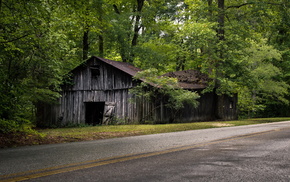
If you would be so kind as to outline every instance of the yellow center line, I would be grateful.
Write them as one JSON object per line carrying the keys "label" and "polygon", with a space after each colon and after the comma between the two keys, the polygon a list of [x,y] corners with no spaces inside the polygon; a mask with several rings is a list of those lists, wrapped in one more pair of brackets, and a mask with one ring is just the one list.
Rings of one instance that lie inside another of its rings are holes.
{"label": "yellow center line", "polygon": [[[24,175],[32,173],[36,173],[38,172],[52,170],[57,169],[70,167],[84,164],[93,163],[101,161],[116,159],[116,157],[107,157],[109,158],[104,158],[95,160],[85,161],[76,163],[72,163],[64,165],[62,165],[51,167],[40,169],[35,170],[31,170],[23,172],[16,173],[4,175],[0,175],[0,179],[3,178],[8,178],[8,177]],[[130,156],[133,154],[126,154],[128,155],[124,155],[118,156],[118,158]],[[1,179],[0,182],[2,182]]]}
{"label": "yellow center line", "polygon": [[21,181],[38,178],[47,176],[74,171],[84,169],[100,166],[116,163],[137,159],[154,156],[170,153],[191,149],[224,142],[246,138],[273,132],[282,130],[289,129],[290,127],[286,127],[288,128],[270,130],[261,132],[257,132],[249,134],[237,136],[216,140],[211,142],[194,144],[195,145],[182,146],[166,149],[162,151],[147,153],[131,154],[114,157],[107,158],[76,163],[69,164],[37,170],[35,170],[7,175],[1,175],[0,178],[0,182],[10,182]]}

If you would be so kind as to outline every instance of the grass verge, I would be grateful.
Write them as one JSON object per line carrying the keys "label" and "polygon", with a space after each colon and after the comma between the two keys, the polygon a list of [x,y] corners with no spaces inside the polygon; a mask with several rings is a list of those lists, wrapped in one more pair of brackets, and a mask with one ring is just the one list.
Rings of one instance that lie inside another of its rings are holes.
{"label": "grass verge", "polygon": [[211,128],[227,127],[234,126],[248,125],[266,123],[284,121],[290,120],[290,118],[255,118],[253,119],[248,119],[232,121],[225,121],[203,122],[186,123],[168,124],[144,125],[119,125],[97,126],[87,127],[71,128],[67,128],[47,129],[37,130],[39,134],[25,134],[21,133],[13,134],[0,135],[0,148],[21,146],[28,145],[50,144],[57,143],[62,143],[79,141],[83,141],[103,139],[121,137],[142,135],[162,133],[192,130]]}

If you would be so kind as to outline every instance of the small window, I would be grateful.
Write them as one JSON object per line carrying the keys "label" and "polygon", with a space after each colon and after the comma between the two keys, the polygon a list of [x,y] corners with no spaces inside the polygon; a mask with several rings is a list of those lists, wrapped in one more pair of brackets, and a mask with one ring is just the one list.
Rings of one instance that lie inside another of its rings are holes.
{"label": "small window", "polygon": [[94,78],[98,77],[100,74],[100,66],[99,65],[95,65],[90,67],[91,71],[91,77]]}

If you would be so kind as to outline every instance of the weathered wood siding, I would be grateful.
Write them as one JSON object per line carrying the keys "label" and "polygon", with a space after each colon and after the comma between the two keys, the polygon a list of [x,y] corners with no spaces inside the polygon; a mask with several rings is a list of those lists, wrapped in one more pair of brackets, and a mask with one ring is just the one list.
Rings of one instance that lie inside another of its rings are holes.
{"label": "weathered wood siding", "polygon": [[[173,110],[169,108],[167,108],[163,106],[159,108],[156,113],[156,122],[159,123],[167,123],[178,122],[180,123],[198,121],[206,121],[213,120],[214,118],[214,106],[212,100],[213,102],[213,93],[208,93],[204,95],[202,95],[199,100],[198,98],[199,104],[197,108],[195,108],[189,104],[185,104],[184,108],[182,108],[178,110]],[[164,99],[163,104],[166,103],[166,99],[165,101]]]}
{"label": "weathered wood siding", "polygon": [[[59,100],[59,103],[54,105],[50,105],[39,103],[37,114],[38,120],[38,125],[65,125],[69,123],[76,124],[86,123],[86,107],[92,103],[104,103],[110,105],[110,114],[111,112],[116,119],[126,121],[127,123],[134,122],[144,123],[147,120],[157,123],[183,122],[202,121],[207,121],[217,119],[222,119],[226,120],[231,119],[236,119],[237,114],[236,109],[237,97],[218,96],[213,93],[207,93],[201,96],[199,100],[200,104],[197,108],[187,105],[178,111],[173,110],[165,107],[166,99],[159,101],[150,102],[141,98],[135,99],[135,102],[129,102],[132,98],[129,92],[130,88],[134,87],[136,84],[131,75],[105,62],[101,61],[96,58],[91,58],[83,65],[78,67],[72,71],[72,85],[68,84],[63,87],[62,96]],[[103,118],[108,118],[105,114]]]}
{"label": "weathered wood siding", "polygon": [[[73,77],[73,85],[70,87],[68,87],[64,90],[77,91],[91,91],[95,90],[102,91],[112,90],[127,89],[133,87],[132,76],[128,75],[114,67],[100,61],[94,60],[92,58],[92,61],[87,61],[88,64],[83,66],[78,69],[73,71],[74,76]],[[96,67],[97,65],[99,70],[99,75],[92,76],[92,68]]]}
{"label": "weathered wood siding", "polygon": [[238,119],[237,108],[238,98],[236,93],[233,97],[226,95],[221,95],[217,97],[217,103],[215,111],[216,119],[227,120],[234,120]]}
{"label": "weathered wood siding", "polygon": [[135,118],[134,113],[135,104],[126,102],[130,99],[130,95],[128,93],[128,89],[121,89],[119,90],[112,90],[102,91],[98,90],[88,91],[87,90],[81,91],[68,91],[64,92],[62,97],[60,100],[60,107],[56,111],[60,117],[63,117],[63,122],[76,123],[85,123],[85,102],[115,102],[114,114],[120,118]]}
{"label": "weathered wood siding", "polygon": [[[150,108],[151,104],[142,100],[136,100],[136,102],[129,102],[133,96],[129,93],[129,89],[133,87],[134,82],[132,76],[123,72],[120,70],[96,59],[92,59],[87,62],[87,64],[79,67],[73,71],[73,76],[70,85],[65,85],[61,94],[62,95],[59,100],[59,104],[53,105],[43,105],[39,107],[38,116],[39,124],[41,125],[45,123],[47,125],[51,124],[60,125],[64,125],[69,123],[74,124],[86,123],[86,107],[85,103],[92,102],[113,102],[115,106],[113,110],[113,115],[120,120],[123,120],[127,122],[137,122],[143,119]],[[98,68],[99,74],[97,75],[92,75],[92,68]]]}
{"label": "weathered wood siding", "polygon": [[154,121],[157,123],[182,123],[186,122],[205,121],[209,121],[218,119],[219,120],[232,120],[237,119],[236,107],[237,99],[236,95],[232,97],[226,95],[222,95],[218,96],[212,92],[211,93],[199,94],[202,96],[198,99],[199,103],[197,108],[192,107],[191,105],[185,104],[185,106],[179,110],[174,110],[165,107],[166,99],[158,103],[155,103],[156,111],[152,112]]}

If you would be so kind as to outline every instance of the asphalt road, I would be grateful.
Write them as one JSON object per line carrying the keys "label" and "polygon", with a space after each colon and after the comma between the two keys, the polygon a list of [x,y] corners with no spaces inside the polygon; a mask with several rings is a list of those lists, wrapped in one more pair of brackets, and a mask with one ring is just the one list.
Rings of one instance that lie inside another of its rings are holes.
{"label": "asphalt road", "polygon": [[84,142],[26,147],[22,147],[11,149],[0,149],[0,181],[20,181],[24,180],[33,181],[150,181],[290,181],[290,122],[275,123],[236,127],[218,128],[142,136]]}

